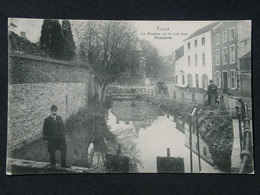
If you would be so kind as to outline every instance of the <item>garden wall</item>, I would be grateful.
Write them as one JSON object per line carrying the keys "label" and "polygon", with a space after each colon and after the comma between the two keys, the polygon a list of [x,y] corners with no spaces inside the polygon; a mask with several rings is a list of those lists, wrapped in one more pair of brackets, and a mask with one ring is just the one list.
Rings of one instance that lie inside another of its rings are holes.
{"label": "garden wall", "polygon": [[52,104],[56,104],[59,108],[58,113],[63,119],[64,121],[72,114],[78,111],[82,107],[87,105],[90,87],[89,86],[89,72],[86,66],[74,63],[57,60],[35,56],[16,53],[9,54],[9,65],[8,106],[8,151],[16,149],[37,139],[42,136],[42,128],[44,119],[50,114],[50,108]]}

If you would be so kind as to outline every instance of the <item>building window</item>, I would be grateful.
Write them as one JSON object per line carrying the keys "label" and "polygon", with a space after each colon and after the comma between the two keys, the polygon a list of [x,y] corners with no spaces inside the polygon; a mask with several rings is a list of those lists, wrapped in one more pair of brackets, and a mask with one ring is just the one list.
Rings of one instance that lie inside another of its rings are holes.
{"label": "building window", "polygon": [[203,147],[203,155],[206,156],[207,156],[207,149],[204,145]]}
{"label": "building window", "polygon": [[194,46],[197,47],[197,40],[194,41]]}
{"label": "building window", "polygon": [[178,75],[176,75],[176,84],[178,84]]}
{"label": "building window", "polygon": [[188,64],[189,68],[191,64],[191,60],[189,55],[188,57]]}
{"label": "building window", "polygon": [[224,44],[227,40],[227,31],[224,31],[222,34],[222,41]]}
{"label": "building window", "polygon": [[236,29],[232,28],[230,30],[229,36],[229,40],[233,40],[235,37],[235,30]]}
{"label": "building window", "polygon": [[239,45],[240,51],[240,55],[243,55],[245,52],[245,43],[246,45],[245,41],[241,41]]}
{"label": "building window", "polygon": [[243,55],[249,51],[250,51],[250,44],[249,39],[247,39],[245,40],[240,42],[239,46],[240,48],[240,55]]}
{"label": "building window", "polygon": [[235,61],[235,47],[236,46],[232,45],[228,48],[230,48],[229,55],[230,53],[229,60],[230,58],[230,63],[234,63]]}
{"label": "building window", "polygon": [[230,74],[230,83],[231,89],[235,89],[236,87],[236,72],[235,71],[231,71]]}
{"label": "building window", "polygon": [[185,75],[182,75],[182,84],[185,84]]}
{"label": "building window", "polygon": [[227,64],[228,60],[228,57],[227,48],[223,48],[222,50],[223,64]]}
{"label": "building window", "polygon": [[196,55],[195,53],[195,65],[197,68],[198,64],[197,53]]}
{"label": "building window", "polygon": [[206,64],[205,59],[206,61],[205,57],[205,53],[202,53],[202,65],[205,66]]}
{"label": "building window", "polygon": [[198,152],[198,141],[196,144],[196,149]]}
{"label": "building window", "polygon": [[205,37],[202,37],[201,39],[202,45],[205,45]]}
{"label": "building window", "polygon": [[188,42],[188,49],[190,49],[190,42]]}
{"label": "building window", "polygon": [[216,85],[219,87],[217,88],[221,88],[221,73],[220,72],[216,72]]}
{"label": "building window", "polygon": [[202,89],[207,89],[208,83],[208,76],[205,74],[203,74],[202,77],[201,82],[202,80]]}
{"label": "building window", "polygon": [[219,34],[216,34],[215,37],[215,45],[219,45]]}
{"label": "building window", "polygon": [[220,63],[220,57],[219,50],[217,50],[215,51],[216,65],[219,65]]}
{"label": "building window", "polygon": [[193,75],[189,74],[187,76],[187,83],[191,88],[192,86],[193,83],[192,82],[192,76]]}
{"label": "building window", "polygon": [[25,33],[24,31],[21,31],[20,34],[21,37],[26,38]]}
{"label": "building window", "polygon": [[199,86],[199,78],[198,74],[195,75],[196,81],[196,89],[198,92]]}

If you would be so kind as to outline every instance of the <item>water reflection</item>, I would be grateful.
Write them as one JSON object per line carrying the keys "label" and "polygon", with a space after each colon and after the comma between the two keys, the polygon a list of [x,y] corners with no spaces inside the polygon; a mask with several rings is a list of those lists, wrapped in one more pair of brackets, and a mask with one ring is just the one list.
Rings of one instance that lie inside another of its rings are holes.
{"label": "water reflection", "polygon": [[[134,106],[132,101],[114,101],[108,115],[108,120],[107,122],[110,127],[110,131],[117,136],[118,141],[122,146],[122,154],[130,157],[131,167],[129,172],[157,172],[156,161],[156,156],[166,156],[166,149],[170,148],[171,152],[171,156],[184,158],[185,168],[185,172],[190,172],[190,150],[185,144],[185,133],[180,131],[176,128],[176,124],[173,120],[169,120],[166,116],[162,116],[162,111],[155,107],[143,101],[134,101]],[[205,161],[201,159],[202,172],[213,173],[220,172]],[[193,152],[193,172],[199,172],[198,167],[198,156]]]}

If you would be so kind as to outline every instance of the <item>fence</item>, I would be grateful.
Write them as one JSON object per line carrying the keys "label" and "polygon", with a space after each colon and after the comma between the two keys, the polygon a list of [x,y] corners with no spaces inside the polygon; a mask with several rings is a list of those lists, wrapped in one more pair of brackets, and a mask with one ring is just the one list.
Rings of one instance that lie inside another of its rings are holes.
{"label": "fence", "polygon": [[[241,166],[239,172],[240,173],[242,174],[247,173],[251,173],[253,170],[252,161],[253,163],[253,159],[252,140],[252,135],[250,127],[250,121],[249,117],[248,106],[243,99],[240,99],[240,107],[241,108],[237,107],[237,111],[239,123],[239,133],[240,139],[241,159]],[[242,129],[241,124],[242,122],[243,124],[244,129]]]}
{"label": "fence", "polygon": [[[180,90],[170,90],[168,94],[165,95],[161,94],[152,87],[131,87],[133,88],[125,87],[110,87],[107,93],[108,95],[111,94],[124,95],[131,94],[142,95],[146,95],[160,97],[166,97],[170,99],[183,100],[181,101],[195,102],[199,104],[207,104],[208,102],[208,95],[205,93],[201,93],[188,91]],[[239,99],[242,99],[239,97],[235,97],[224,94],[221,94],[216,97],[213,94],[211,99],[217,103],[221,108],[225,108],[230,114],[230,116],[237,117],[236,108],[236,107],[239,103]],[[249,112],[248,113],[250,119],[252,116],[252,103],[251,98],[247,97],[249,98],[243,98],[246,103],[247,103]]]}
{"label": "fence", "polygon": [[[249,109],[247,104],[244,99],[239,99],[240,105],[236,107],[238,123],[239,123],[238,127],[239,133],[239,142],[240,150],[241,164],[238,172],[241,174],[253,173],[253,154],[252,131],[250,128],[250,122]],[[198,111],[199,111],[198,107],[195,107],[192,112],[189,116],[189,122],[188,126],[189,130],[188,144],[190,151],[190,159],[191,173],[193,170],[192,153],[195,151],[193,142],[194,141],[196,142],[193,138],[195,137],[191,134],[195,134],[197,138],[196,150],[198,155],[199,167],[200,172],[201,170],[201,166],[200,159],[201,157],[204,159],[203,155],[201,156],[200,136],[200,132],[198,124]],[[226,136],[222,137],[230,140],[225,140],[224,146],[228,143],[230,143],[231,136]],[[217,119],[218,117],[220,118],[224,118],[228,116],[223,115],[221,116],[210,116]],[[228,169],[224,159],[221,160],[223,160],[222,164],[225,165],[224,169]],[[217,145],[213,147],[217,148],[219,146]],[[234,150],[235,149],[233,145],[232,150]],[[212,143],[211,143],[212,146],[216,144]],[[233,130],[234,131],[232,132],[237,131],[237,129]],[[232,141],[235,141],[234,137]],[[225,146],[223,149],[227,149]]]}
{"label": "fence", "polygon": [[195,128],[196,128],[197,141],[198,149],[198,157],[199,167],[199,171],[201,171],[201,167],[200,154],[200,141],[199,136],[198,119],[198,107],[196,106],[193,110],[191,114],[189,115],[190,119],[189,130],[189,139],[190,155],[190,167],[191,173],[193,172],[193,168],[192,155],[193,151],[192,150],[192,127]]}

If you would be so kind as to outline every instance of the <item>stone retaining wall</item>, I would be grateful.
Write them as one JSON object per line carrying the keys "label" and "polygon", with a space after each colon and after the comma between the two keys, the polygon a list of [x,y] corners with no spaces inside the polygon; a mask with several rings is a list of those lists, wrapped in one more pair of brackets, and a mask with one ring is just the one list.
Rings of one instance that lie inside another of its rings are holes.
{"label": "stone retaining wall", "polygon": [[56,104],[59,108],[58,113],[63,119],[64,121],[72,114],[77,111],[82,107],[87,105],[89,88],[88,81],[89,75],[88,70],[84,66],[62,61],[39,57],[19,54],[11,54],[9,57],[9,82],[8,89],[9,93],[8,102],[8,151],[16,149],[41,137],[42,135],[42,128],[44,119],[50,114],[50,108],[52,104]]}

